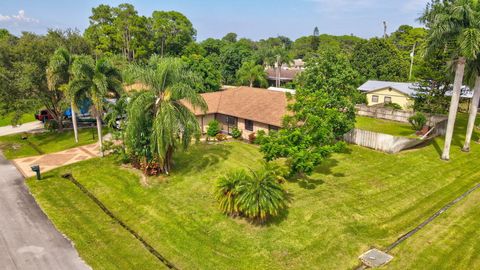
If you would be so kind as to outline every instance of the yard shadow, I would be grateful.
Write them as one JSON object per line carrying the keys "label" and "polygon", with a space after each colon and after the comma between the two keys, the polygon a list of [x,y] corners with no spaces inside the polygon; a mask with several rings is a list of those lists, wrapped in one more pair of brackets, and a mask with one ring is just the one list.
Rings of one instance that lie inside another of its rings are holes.
{"label": "yard shadow", "polygon": [[200,143],[200,144],[194,146],[185,152],[180,152],[174,159],[174,166],[179,169],[177,173],[187,174],[193,172],[197,172],[205,169],[227,159],[230,155],[232,146],[227,144],[222,143],[211,145],[204,144]]}
{"label": "yard shadow", "polygon": [[314,179],[310,177],[303,175],[298,175],[287,179],[288,182],[293,183],[297,183],[299,187],[304,188],[302,189],[312,190],[316,189],[318,186],[324,184],[324,181],[320,179]]}
{"label": "yard shadow", "polygon": [[283,221],[287,219],[289,212],[288,208],[286,208],[279,213],[279,215],[272,218],[268,220],[263,224],[259,224],[267,227],[276,226],[280,225]]}

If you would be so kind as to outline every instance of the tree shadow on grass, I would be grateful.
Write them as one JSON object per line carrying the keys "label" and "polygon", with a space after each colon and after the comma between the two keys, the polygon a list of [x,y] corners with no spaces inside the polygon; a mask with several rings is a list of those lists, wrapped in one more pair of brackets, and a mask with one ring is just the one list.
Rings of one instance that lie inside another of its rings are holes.
{"label": "tree shadow on grass", "polygon": [[206,144],[200,144],[193,146],[185,152],[180,152],[174,159],[174,166],[178,173],[186,174],[200,171],[205,170],[214,165],[225,160],[230,156],[232,147],[231,145],[221,143],[221,144],[208,145]]}
{"label": "tree shadow on grass", "polygon": [[308,176],[302,175],[298,175],[287,179],[288,182],[293,183],[297,183],[299,187],[304,188],[302,189],[312,190],[316,189],[318,186],[324,184],[324,181],[320,179],[314,179]]}

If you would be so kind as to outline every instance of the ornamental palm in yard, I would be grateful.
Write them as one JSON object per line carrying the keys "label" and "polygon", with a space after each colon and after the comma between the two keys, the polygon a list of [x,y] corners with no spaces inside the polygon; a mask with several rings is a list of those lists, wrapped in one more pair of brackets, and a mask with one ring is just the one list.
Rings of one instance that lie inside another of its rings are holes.
{"label": "ornamental palm in yard", "polygon": [[219,179],[215,188],[215,194],[221,210],[227,214],[234,215],[239,214],[253,221],[264,223],[270,217],[278,216],[282,210],[286,208],[288,199],[286,192],[281,184],[285,180],[281,176],[281,171],[278,166],[273,166],[267,163],[263,168],[257,171],[252,170],[250,174],[243,170],[239,170],[231,172]]}
{"label": "ornamental palm in yard", "polygon": [[50,59],[49,64],[46,71],[47,75],[47,79],[48,85],[49,90],[54,90],[58,89],[65,93],[70,102],[72,117],[72,123],[73,125],[75,142],[78,143],[78,132],[77,121],[75,111],[77,111],[77,107],[74,99],[72,95],[69,87],[69,83],[71,79],[71,67],[73,63],[73,57],[67,50],[63,48],[58,48]]}
{"label": "ornamental palm in yard", "polygon": [[200,80],[195,74],[187,70],[184,64],[180,59],[170,58],[160,58],[154,55],[147,66],[133,66],[129,72],[135,80],[143,84],[148,90],[141,93],[130,103],[128,110],[128,121],[126,131],[126,142],[129,153],[135,158],[142,158],[144,162],[159,162],[160,172],[167,174],[171,171],[173,154],[176,149],[180,147],[187,149],[195,135],[201,134],[199,124],[194,113],[180,101],[183,100],[195,108],[207,109],[206,103],[193,86]]}
{"label": "ornamental palm in yard", "polygon": [[440,48],[450,53],[456,65],[456,71],[452,97],[449,113],[445,144],[442,155],[442,159],[448,160],[449,156],[454,127],[463,80],[466,61],[470,59],[476,59],[480,51],[480,17],[478,0],[458,0],[454,1],[432,1],[432,4],[428,6],[424,14],[420,19],[430,29],[427,39],[427,53]]}
{"label": "ornamental palm in yard", "polygon": [[75,104],[79,104],[82,100],[87,99],[92,100],[92,112],[96,119],[97,128],[99,141],[99,145],[102,150],[102,156],[103,153],[102,119],[106,98],[111,97],[120,97],[123,91],[122,86],[122,78],[120,72],[110,63],[106,60],[102,59],[95,61],[89,56],[79,56],[74,60],[72,68],[73,79],[70,84],[70,95],[74,98]]}

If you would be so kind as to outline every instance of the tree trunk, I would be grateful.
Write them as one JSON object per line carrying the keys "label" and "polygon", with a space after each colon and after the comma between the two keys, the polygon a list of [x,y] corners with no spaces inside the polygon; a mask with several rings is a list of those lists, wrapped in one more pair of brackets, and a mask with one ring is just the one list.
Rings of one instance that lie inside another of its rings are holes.
{"label": "tree trunk", "polygon": [[96,117],[97,129],[99,142],[101,158],[102,157],[104,156],[103,149],[103,145],[102,128],[102,123],[101,118],[99,114],[98,113]]}
{"label": "tree trunk", "polygon": [[474,127],[477,114],[480,97],[480,75],[475,78],[477,79],[476,80],[474,89],[474,93],[470,106],[470,112],[469,117],[465,142],[464,146],[462,150],[465,152],[469,152],[470,151],[470,147],[471,139]]}
{"label": "tree trunk", "polygon": [[445,143],[442,155],[443,160],[450,160],[450,150],[454,129],[455,122],[457,113],[463,80],[466,59],[464,57],[460,57],[457,61],[457,64],[453,88],[451,102],[449,112],[447,128],[446,132]]}
{"label": "tree trunk", "polygon": [[250,88],[254,87],[253,86],[253,80],[250,80]]}
{"label": "tree trunk", "polygon": [[76,115],[74,109],[74,103],[75,102],[71,101],[71,107],[72,121],[74,133],[75,142],[78,143],[78,131],[77,120]]}

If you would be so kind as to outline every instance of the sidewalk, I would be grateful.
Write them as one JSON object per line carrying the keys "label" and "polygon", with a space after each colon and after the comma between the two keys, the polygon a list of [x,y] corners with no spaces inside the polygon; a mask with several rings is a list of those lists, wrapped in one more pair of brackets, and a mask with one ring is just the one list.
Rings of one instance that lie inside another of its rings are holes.
{"label": "sidewalk", "polygon": [[33,165],[39,165],[41,173],[42,173],[67,165],[75,163],[81,161],[90,159],[95,158],[100,156],[100,148],[97,142],[96,144],[92,144],[65,150],[60,152],[31,157],[21,158],[13,160],[14,164],[22,174],[25,177],[30,177],[35,176],[35,172],[32,171],[30,167]]}

